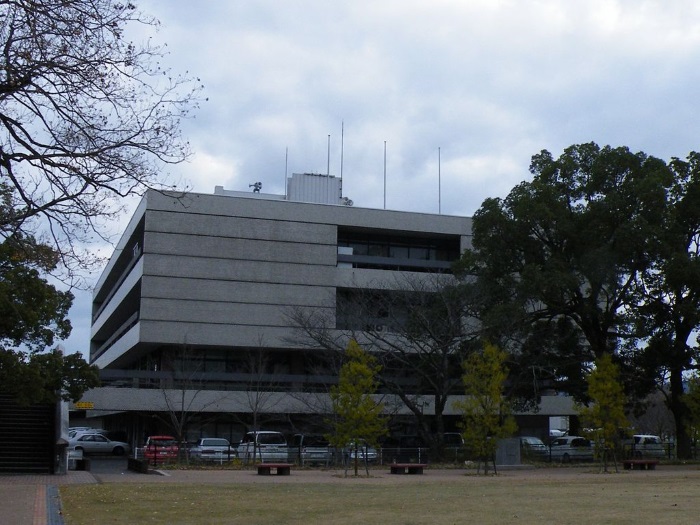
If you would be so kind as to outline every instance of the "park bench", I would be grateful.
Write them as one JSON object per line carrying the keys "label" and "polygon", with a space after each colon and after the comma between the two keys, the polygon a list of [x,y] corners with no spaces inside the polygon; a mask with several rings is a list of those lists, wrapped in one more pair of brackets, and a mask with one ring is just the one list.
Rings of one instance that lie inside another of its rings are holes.
{"label": "park bench", "polygon": [[638,458],[636,459],[631,459],[623,460],[623,466],[625,470],[654,470],[659,461],[655,459],[642,459]]}
{"label": "park bench", "polygon": [[276,475],[290,475],[292,464],[288,463],[261,463],[257,465],[257,471],[258,475],[271,475],[273,470]]}
{"label": "park bench", "polygon": [[390,474],[411,474],[418,475],[423,474],[423,469],[428,465],[417,463],[391,463],[390,466]]}

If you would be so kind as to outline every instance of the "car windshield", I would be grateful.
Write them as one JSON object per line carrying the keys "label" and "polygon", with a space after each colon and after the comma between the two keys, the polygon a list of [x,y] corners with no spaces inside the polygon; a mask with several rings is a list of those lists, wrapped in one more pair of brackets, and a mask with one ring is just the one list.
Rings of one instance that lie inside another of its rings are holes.
{"label": "car windshield", "polygon": [[303,440],[304,446],[311,447],[328,447],[329,445],[327,440],[321,436],[305,436]]}
{"label": "car windshield", "polygon": [[276,434],[260,434],[258,439],[258,443],[263,444],[282,445],[286,444],[282,435]]}
{"label": "car windshield", "polygon": [[176,444],[175,440],[173,439],[153,439],[148,441],[150,445],[159,446],[172,446]]}
{"label": "car windshield", "polygon": [[223,439],[206,439],[202,440],[202,445],[205,446],[220,446],[224,447],[229,446],[229,442],[227,440]]}

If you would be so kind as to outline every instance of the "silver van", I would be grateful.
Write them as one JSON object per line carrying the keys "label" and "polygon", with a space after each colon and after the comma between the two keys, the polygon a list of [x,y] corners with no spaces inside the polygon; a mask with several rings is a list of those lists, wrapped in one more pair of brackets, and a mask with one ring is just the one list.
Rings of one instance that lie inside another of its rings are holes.
{"label": "silver van", "polygon": [[633,436],[630,449],[631,455],[633,457],[639,458],[643,457],[662,458],[666,456],[666,451],[663,443],[660,437],[655,435],[638,434]]}
{"label": "silver van", "polygon": [[288,449],[286,439],[282,433],[274,431],[254,431],[246,433],[238,446],[237,450],[239,459],[246,463],[254,461],[261,462],[288,462]]}
{"label": "silver van", "polygon": [[564,436],[555,439],[551,442],[549,451],[551,460],[566,463],[576,460],[583,461],[592,461],[594,458],[594,452],[591,442],[586,438],[578,436]]}

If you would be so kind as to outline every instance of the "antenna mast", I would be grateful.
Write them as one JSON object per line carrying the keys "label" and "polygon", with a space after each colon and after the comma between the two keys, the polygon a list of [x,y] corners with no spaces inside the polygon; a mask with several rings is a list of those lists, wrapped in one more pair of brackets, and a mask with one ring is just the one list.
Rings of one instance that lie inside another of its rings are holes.
{"label": "antenna mast", "polygon": [[387,143],[388,142],[384,141],[384,208],[386,211],[386,155]]}
{"label": "antenna mast", "polygon": [[287,186],[288,174],[288,147],[286,147],[285,150],[285,165],[284,182],[285,200],[288,200]]}
{"label": "antenna mast", "polygon": [[342,187],[343,179],[343,172],[344,150],[344,121],[341,121],[341,146],[340,169],[340,196],[342,199],[343,193],[343,185]]}

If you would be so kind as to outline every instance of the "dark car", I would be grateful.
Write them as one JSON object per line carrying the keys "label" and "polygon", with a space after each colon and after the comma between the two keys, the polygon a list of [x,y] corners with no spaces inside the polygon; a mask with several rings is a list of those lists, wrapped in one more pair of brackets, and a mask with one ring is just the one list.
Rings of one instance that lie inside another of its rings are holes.
{"label": "dark car", "polygon": [[531,436],[521,436],[520,439],[521,454],[524,459],[541,460],[547,459],[549,456],[549,449],[541,439]]}

